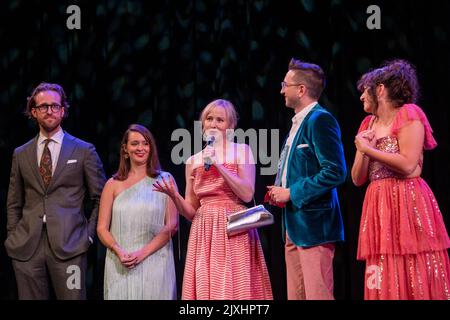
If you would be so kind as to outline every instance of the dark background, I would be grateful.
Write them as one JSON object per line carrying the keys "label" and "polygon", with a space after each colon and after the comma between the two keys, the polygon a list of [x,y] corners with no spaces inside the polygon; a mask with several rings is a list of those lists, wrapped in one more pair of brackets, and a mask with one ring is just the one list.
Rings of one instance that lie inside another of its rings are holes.
{"label": "dark background", "polygon": [[[332,112],[340,123],[348,168],[350,172],[354,154],[354,136],[364,115],[355,83],[361,75],[387,59],[405,58],[417,66],[422,95],[419,104],[427,114],[439,145],[434,151],[426,152],[423,176],[435,193],[448,228],[450,203],[449,190],[449,117],[448,104],[450,64],[449,60],[450,0],[413,1],[409,0],[384,1],[338,0],[247,1],[243,0],[145,1],[56,1],[0,1],[0,295],[0,299],[16,299],[14,274],[3,245],[6,235],[6,198],[13,149],[34,137],[39,129],[22,114],[30,91],[42,81],[60,83],[67,92],[71,106],[68,119],[63,123],[64,130],[95,145],[109,177],[117,169],[120,137],[130,123],[139,123],[148,127],[155,135],[163,168],[174,175],[180,188],[184,191],[184,165],[174,165],[170,158],[171,150],[178,142],[170,140],[173,129],[185,128],[192,132],[193,122],[207,103],[216,98],[226,98],[234,103],[240,115],[239,128],[254,128],[280,129],[280,139],[284,139],[291,125],[292,110],[287,109],[278,91],[292,56],[321,65],[328,76],[328,84],[320,102]],[[338,245],[335,260],[335,295],[337,299],[362,299],[364,264],[355,260],[360,216],[364,189],[353,186],[349,175],[340,192],[347,242]],[[272,282],[274,299],[286,299],[285,271],[279,212],[275,209],[276,224],[259,230]],[[104,248],[97,242],[89,251],[89,299],[102,299]],[[180,294],[189,224],[181,217],[180,234],[174,238],[177,272]],[[68,30],[66,26],[66,7],[75,3],[81,7],[81,30]],[[366,8],[373,3],[381,7],[381,30],[368,30]],[[272,184],[274,177],[257,175],[256,200],[261,204],[266,185]]]}

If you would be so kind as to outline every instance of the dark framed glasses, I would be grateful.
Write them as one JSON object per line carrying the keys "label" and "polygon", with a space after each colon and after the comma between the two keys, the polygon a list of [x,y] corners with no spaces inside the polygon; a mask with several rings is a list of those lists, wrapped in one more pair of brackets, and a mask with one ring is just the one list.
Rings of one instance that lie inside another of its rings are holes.
{"label": "dark framed glasses", "polygon": [[62,106],[59,104],[45,104],[46,103],[33,107],[38,110],[42,113],[44,113],[48,112],[49,107],[53,113],[59,112],[61,110]]}

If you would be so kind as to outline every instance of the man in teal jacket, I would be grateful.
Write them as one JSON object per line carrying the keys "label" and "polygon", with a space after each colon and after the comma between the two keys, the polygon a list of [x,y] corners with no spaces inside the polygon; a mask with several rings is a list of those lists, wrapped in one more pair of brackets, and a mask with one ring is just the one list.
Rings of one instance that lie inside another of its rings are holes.
{"label": "man in teal jacket", "polygon": [[284,145],[280,160],[279,170],[275,186],[268,186],[271,202],[285,205],[283,216],[286,230],[285,253],[288,296],[288,300],[310,299],[314,300],[333,299],[333,263],[335,242],[344,240],[343,226],[336,187],[346,180],[346,167],[339,126],[335,118],[317,102],[325,86],[325,74],[319,66],[292,58],[289,65],[289,69],[281,85],[281,94],[285,95],[285,105],[295,111],[292,127]]}

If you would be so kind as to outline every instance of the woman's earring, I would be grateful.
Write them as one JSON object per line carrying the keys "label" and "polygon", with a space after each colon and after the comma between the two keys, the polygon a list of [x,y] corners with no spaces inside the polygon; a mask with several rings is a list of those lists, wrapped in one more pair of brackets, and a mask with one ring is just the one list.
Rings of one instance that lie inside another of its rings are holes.
{"label": "woman's earring", "polygon": [[129,157],[128,153],[125,153],[124,156],[125,159],[128,159]]}

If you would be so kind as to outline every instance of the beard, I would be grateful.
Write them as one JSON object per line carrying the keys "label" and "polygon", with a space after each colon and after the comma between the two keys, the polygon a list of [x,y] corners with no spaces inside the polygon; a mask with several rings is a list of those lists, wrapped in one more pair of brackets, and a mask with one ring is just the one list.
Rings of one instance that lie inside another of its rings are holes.
{"label": "beard", "polygon": [[47,117],[46,119],[42,119],[38,120],[39,125],[43,130],[47,132],[51,132],[60,126],[62,119],[58,117]]}

